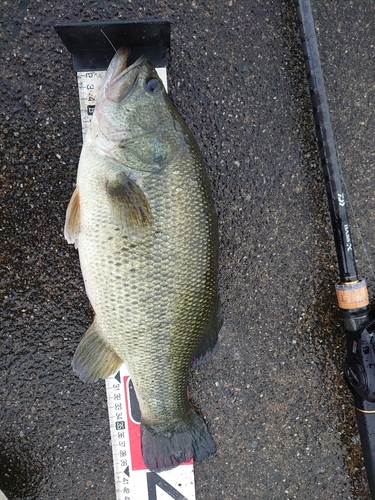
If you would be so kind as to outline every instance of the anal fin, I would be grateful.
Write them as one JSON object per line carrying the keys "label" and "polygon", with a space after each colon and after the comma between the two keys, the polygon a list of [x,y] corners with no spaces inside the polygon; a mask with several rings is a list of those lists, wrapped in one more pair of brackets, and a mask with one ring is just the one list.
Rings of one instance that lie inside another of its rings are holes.
{"label": "anal fin", "polygon": [[72,361],[72,367],[75,373],[85,382],[94,382],[102,378],[104,379],[116,372],[123,362],[121,358],[115,352],[103,335],[99,326],[94,318],[94,321],[83,337],[77,348]]}

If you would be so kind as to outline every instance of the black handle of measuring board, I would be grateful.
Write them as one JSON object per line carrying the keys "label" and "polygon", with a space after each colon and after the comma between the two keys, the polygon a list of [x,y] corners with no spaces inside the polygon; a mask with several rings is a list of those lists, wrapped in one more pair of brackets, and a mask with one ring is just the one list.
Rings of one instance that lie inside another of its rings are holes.
{"label": "black handle of measuring board", "polygon": [[354,257],[353,247],[348,220],[344,192],[342,184],[342,173],[337,154],[330,116],[328,103],[320,60],[311,7],[309,0],[295,0],[299,22],[300,35],[302,40],[305,59],[306,70],[313,108],[313,112],[325,181],[326,188],[337,256],[341,283],[358,281],[358,275]]}
{"label": "black handle of measuring board", "polygon": [[[299,27],[304,53],[306,70],[312,103],[313,112],[326,188],[339,268],[340,284],[335,287],[345,294],[351,288],[363,288],[364,280],[359,280],[353,249],[342,182],[343,177],[338,158],[331,122],[328,103],[311,8],[310,0],[294,0],[299,21]],[[339,302],[343,318],[347,341],[346,380],[353,394],[357,421],[367,475],[372,499],[375,500],[375,339],[375,322],[370,322],[368,304],[361,294],[361,306],[343,309]]]}

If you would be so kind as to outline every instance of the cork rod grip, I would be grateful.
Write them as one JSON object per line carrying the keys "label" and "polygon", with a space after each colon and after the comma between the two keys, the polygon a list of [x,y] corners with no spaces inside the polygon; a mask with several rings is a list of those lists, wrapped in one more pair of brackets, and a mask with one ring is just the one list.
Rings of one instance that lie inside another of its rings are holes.
{"label": "cork rod grip", "polygon": [[369,302],[368,290],[364,278],[354,282],[346,283],[336,283],[336,293],[339,307],[342,309],[349,310],[362,308],[367,306]]}

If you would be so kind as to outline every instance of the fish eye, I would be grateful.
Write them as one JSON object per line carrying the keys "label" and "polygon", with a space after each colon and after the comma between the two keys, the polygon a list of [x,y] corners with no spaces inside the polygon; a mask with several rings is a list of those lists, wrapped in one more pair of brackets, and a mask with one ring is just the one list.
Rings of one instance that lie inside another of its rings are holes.
{"label": "fish eye", "polygon": [[156,78],[151,78],[147,80],[146,79],[145,86],[146,90],[152,93],[157,91],[161,89],[161,85],[159,80]]}

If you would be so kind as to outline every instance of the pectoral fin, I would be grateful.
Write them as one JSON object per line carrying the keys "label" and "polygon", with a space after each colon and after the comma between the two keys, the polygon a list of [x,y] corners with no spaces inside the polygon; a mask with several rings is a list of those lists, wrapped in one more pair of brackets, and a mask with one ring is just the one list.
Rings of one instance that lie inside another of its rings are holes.
{"label": "pectoral fin", "polygon": [[123,361],[112,348],[102,333],[99,325],[94,321],[83,337],[77,348],[72,361],[72,367],[76,374],[85,382],[94,382],[101,378],[106,378],[117,371],[121,365]]}
{"label": "pectoral fin", "polygon": [[110,202],[111,215],[113,223],[119,227],[121,234],[130,237],[143,237],[151,227],[152,221],[152,216],[150,206],[144,193],[138,185],[125,174],[122,174],[113,181],[108,181],[106,185],[106,189]]}
{"label": "pectoral fin", "polygon": [[77,249],[77,242],[78,236],[80,229],[80,207],[79,192],[77,187],[72,196],[67,209],[64,230],[64,236],[69,244],[74,244]]}

